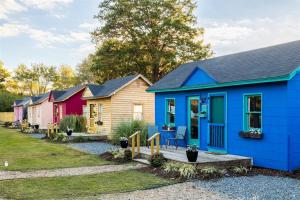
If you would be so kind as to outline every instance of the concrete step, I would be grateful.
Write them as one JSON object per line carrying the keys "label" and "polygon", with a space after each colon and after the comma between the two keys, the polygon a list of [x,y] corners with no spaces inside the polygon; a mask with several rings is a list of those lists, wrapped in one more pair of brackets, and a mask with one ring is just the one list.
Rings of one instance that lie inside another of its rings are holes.
{"label": "concrete step", "polygon": [[148,165],[150,165],[150,162],[146,159],[141,158],[132,159],[134,160],[134,161]]}

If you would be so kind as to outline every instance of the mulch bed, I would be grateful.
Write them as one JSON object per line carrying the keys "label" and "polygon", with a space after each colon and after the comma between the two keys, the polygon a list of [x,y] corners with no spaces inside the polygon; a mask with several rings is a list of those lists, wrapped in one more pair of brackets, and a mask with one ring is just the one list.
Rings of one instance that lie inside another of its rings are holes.
{"label": "mulch bed", "polygon": [[291,178],[298,179],[300,180],[300,169],[296,170],[293,172],[288,172],[277,170],[262,168],[257,167],[253,167],[251,171],[250,170],[249,175],[258,175],[275,176],[287,177]]}

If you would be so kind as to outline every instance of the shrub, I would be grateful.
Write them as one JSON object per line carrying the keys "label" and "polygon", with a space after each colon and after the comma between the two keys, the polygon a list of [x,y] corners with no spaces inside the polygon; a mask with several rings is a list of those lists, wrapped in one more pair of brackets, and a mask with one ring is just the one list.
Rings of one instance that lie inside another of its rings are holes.
{"label": "shrub", "polygon": [[248,173],[248,169],[247,168],[243,166],[238,166],[240,167],[233,167],[232,171],[237,174],[247,174]]}
{"label": "shrub", "polygon": [[182,164],[174,162],[166,162],[163,166],[164,171],[168,172],[166,173],[178,172],[180,168],[182,165]]}
{"label": "shrub", "polygon": [[196,176],[197,172],[196,167],[193,165],[187,164],[183,164],[179,169],[180,175],[181,177],[188,178],[192,178]]}
{"label": "shrub", "polygon": [[210,174],[219,173],[219,171],[216,167],[210,166],[212,167],[206,167],[202,169],[201,168],[201,173],[206,174]]}
{"label": "shrub", "polygon": [[[141,131],[141,145],[144,146],[146,145],[147,131],[147,123],[146,123],[143,121],[134,121],[130,122],[122,122],[117,126],[113,132],[112,140],[113,144],[119,144],[120,142],[120,138],[123,137],[130,138],[128,137],[137,131]],[[129,141],[130,143],[130,140]]]}
{"label": "shrub", "polygon": [[150,163],[152,167],[156,167],[155,168],[163,166],[166,161],[167,161],[165,157],[164,157],[162,153],[158,153],[160,154],[155,154],[150,157],[149,160]]}
{"label": "shrub", "polygon": [[68,137],[62,134],[56,134],[54,138],[53,137],[53,141],[58,142],[64,143],[68,141]]}
{"label": "shrub", "polygon": [[124,149],[120,149],[116,151],[114,151],[112,152],[113,158],[112,160],[114,160],[118,162],[127,162],[131,161],[132,157],[131,157],[132,155],[130,150],[128,149],[122,150]]}
{"label": "shrub", "polygon": [[13,123],[11,122],[4,122],[4,127],[8,128],[8,127],[12,126]]}
{"label": "shrub", "polygon": [[68,128],[73,130],[75,132],[85,132],[86,130],[86,121],[85,117],[81,116],[71,115],[67,116],[65,116],[60,122],[60,130],[63,132],[67,132]]}

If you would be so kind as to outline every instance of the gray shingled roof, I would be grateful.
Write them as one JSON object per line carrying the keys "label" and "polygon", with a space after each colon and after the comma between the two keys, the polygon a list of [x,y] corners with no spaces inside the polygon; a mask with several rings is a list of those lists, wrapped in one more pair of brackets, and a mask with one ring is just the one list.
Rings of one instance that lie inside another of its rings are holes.
{"label": "gray shingled roof", "polygon": [[30,99],[30,97],[25,97],[25,98],[17,100],[15,100],[15,106],[23,106],[28,103],[28,102]]}
{"label": "gray shingled roof", "polygon": [[288,75],[300,66],[300,40],[264,48],[233,54],[200,61],[183,64],[160,80],[152,86],[147,89],[150,90],[156,90],[176,88],[182,87],[184,83],[196,68],[200,68],[216,81],[216,83],[224,83],[240,81],[247,81],[259,79],[272,78]]}
{"label": "gray shingled roof", "polygon": [[93,98],[97,98],[106,97],[110,96],[111,94],[120,88],[124,85],[131,81],[139,75],[132,75],[130,76],[125,77],[109,80],[107,81],[102,85],[88,84],[87,86],[93,95]]}
{"label": "gray shingled roof", "polygon": [[63,91],[53,91],[54,93],[54,101],[57,102],[64,101],[70,97],[71,96],[83,89],[85,88],[85,85],[78,85],[76,86],[75,86]]}
{"label": "gray shingled roof", "polygon": [[45,99],[49,98],[49,96],[50,92],[49,92],[36,96],[31,97],[32,101],[32,104],[30,105],[34,105],[42,103]]}

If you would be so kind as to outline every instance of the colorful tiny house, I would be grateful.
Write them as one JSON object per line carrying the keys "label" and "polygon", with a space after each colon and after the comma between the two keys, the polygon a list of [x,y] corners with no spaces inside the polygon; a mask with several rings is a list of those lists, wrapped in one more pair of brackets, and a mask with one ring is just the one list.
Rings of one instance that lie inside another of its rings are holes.
{"label": "colorful tiny house", "polygon": [[96,133],[109,136],[115,127],[122,122],[125,122],[135,120],[143,120],[149,123],[154,123],[154,94],[148,93],[145,90],[152,84],[143,75],[135,75],[119,78],[107,81],[102,85],[87,85],[82,98],[87,100],[87,107],[86,114],[88,121],[88,132],[92,133]]}
{"label": "colorful tiny house", "polygon": [[187,126],[186,140],[179,145],[183,146],[196,144],[201,150],[225,154],[229,153],[243,156],[252,157],[255,166],[291,171],[300,167],[300,128],[299,124],[300,118],[300,41],[293,42],[255,50],[184,64],[174,70],[148,89],[150,93],[155,93],[155,122],[161,133],[162,143],[174,134],[174,129],[179,126]]}
{"label": "colorful tiny house", "polygon": [[85,87],[84,85],[79,85],[74,87],[73,87],[63,91],[60,91],[54,90],[50,92],[49,99],[50,102],[53,102],[53,123],[59,123],[61,119],[65,116],[70,115],[83,115],[83,109],[85,109],[86,104],[86,100],[82,99],[82,97]]}
{"label": "colorful tiny house", "polygon": [[18,123],[22,123],[23,120],[27,120],[27,114],[28,106],[30,98],[28,97],[25,98],[20,100],[16,100],[13,105],[14,111],[14,122]]}
{"label": "colorful tiny house", "polygon": [[49,92],[38,96],[31,97],[28,108],[28,121],[30,125],[39,125],[39,129],[47,129],[48,122],[49,123],[53,123],[53,102],[50,102],[49,99],[49,95],[50,93]]}

